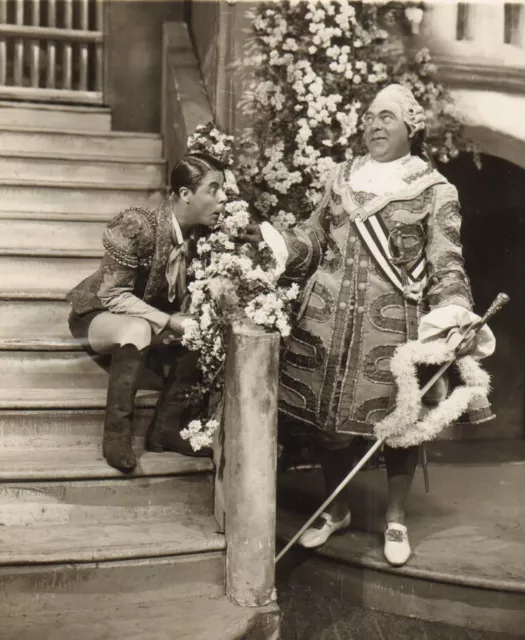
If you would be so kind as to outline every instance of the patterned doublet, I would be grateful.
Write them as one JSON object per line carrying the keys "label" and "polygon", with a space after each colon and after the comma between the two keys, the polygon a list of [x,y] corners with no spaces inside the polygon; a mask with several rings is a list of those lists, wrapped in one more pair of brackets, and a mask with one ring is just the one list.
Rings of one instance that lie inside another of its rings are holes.
{"label": "patterned doublet", "polygon": [[132,207],[117,215],[107,226],[102,239],[104,248],[119,264],[133,268],[151,266],[155,245],[157,221],[154,213],[144,209]]}
{"label": "patterned doublet", "polygon": [[[359,160],[355,164],[345,163],[339,166],[318,207],[307,222],[284,234],[289,252],[286,274],[290,279],[305,284],[299,314],[283,354],[281,373],[281,411],[299,420],[328,431],[370,435],[374,426],[393,406],[395,388],[389,362],[397,346],[416,336],[419,318],[431,308],[453,303],[471,308],[470,284],[464,270],[460,239],[460,216],[456,189],[435,170],[418,168],[417,173],[403,176],[405,187],[397,193],[380,195],[350,189],[349,180],[353,168],[361,166]],[[421,277],[423,295],[418,304],[404,297],[403,290],[392,283],[364,241],[355,222],[369,220],[372,216],[387,237],[400,238],[415,256],[424,256],[424,272]]]}
{"label": "patterned doublet", "polygon": [[126,209],[110,221],[103,235],[104,256],[98,270],[83,281],[67,294],[67,298],[76,314],[81,315],[97,310],[105,309],[102,300],[106,291],[128,290],[141,300],[167,312],[172,312],[180,306],[180,301],[172,305],[168,300],[168,285],[166,277],[166,267],[170,251],[173,244],[170,206],[164,201],[155,212],[136,207]]}

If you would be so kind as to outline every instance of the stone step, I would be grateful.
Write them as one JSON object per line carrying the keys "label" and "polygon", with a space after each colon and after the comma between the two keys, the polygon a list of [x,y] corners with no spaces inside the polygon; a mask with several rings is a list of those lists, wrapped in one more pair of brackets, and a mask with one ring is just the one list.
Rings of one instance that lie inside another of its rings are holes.
{"label": "stone step", "polygon": [[63,152],[59,155],[55,154],[39,155],[19,152],[15,155],[2,149],[0,153],[0,180],[29,180],[37,182],[44,181],[48,183],[61,185],[70,181],[77,183],[96,184],[117,184],[125,188],[129,186],[148,188],[160,188],[166,184],[166,177],[165,162],[161,160],[142,160],[103,157],[99,158],[68,155]]}
{"label": "stone step", "polygon": [[[159,204],[165,196],[165,188],[152,188],[136,187],[132,184],[124,185],[110,184],[76,183],[70,180],[51,184],[45,181],[27,180],[3,180],[0,189],[0,212],[7,212],[11,218],[14,212],[38,211],[40,214],[49,213],[56,215],[65,214],[83,214],[80,219],[84,219],[87,211],[92,216],[100,216],[104,221],[130,206],[144,206],[148,208],[153,208]],[[0,217],[5,217],[5,213],[0,213]]]}
{"label": "stone step", "polygon": [[[224,596],[224,588],[210,582],[209,573],[217,583],[221,578],[220,564],[221,556],[216,552],[183,558],[167,558],[166,565],[141,565],[135,571],[121,563],[117,573],[113,568],[117,563],[111,563],[111,569],[92,564],[67,570],[58,567],[55,571],[59,578],[50,573],[23,592],[20,600],[9,597],[5,602],[6,616],[2,616],[2,640],[68,640],[75,638],[86,640],[279,640],[280,609],[275,604],[257,608],[247,608],[234,605]],[[121,577],[119,581],[110,579],[99,584],[97,578],[105,570]],[[8,591],[18,588],[19,580],[8,583]],[[31,582],[32,574],[28,571],[27,583]]]}
{"label": "stone step", "polygon": [[[40,409],[24,407],[0,410],[0,458],[14,460],[22,454],[23,460],[28,453],[39,455],[41,450],[52,450],[51,457],[73,454],[93,456],[93,452],[100,448],[103,433],[105,394],[104,390],[98,390],[99,407],[82,409],[61,408],[57,398],[57,407],[47,406]],[[134,423],[135,445],[139,451],[143,445],[145,434],[153,413],[152,407],[157,397],[153,392],[140,392]],[[63,465],[57,465],[56,471],[60,474],[63,470]],[[55,390],[54,395],[58,396],[60,390]],[[52,395],[47,401],[52,402]]]}
{"label": "stone step", "polygon": [[69,303],[64,300],[6,300],[6,294],[0,294],[0,348],[6,348],[9,343],[13,344],[24,342],[48,341],[53,340],[59,344],[68,342],[72,339],[68,326],[68,317],[71,309]]}
{"label": "stone step", "polygon": [[73,566],[68,565],[0,567],[0,617],[4,623],[7,618],[19,620],[29,614],[62,613],[80,608],[99,611],[109,604],[115,613],[117,600],[122,599],[128,606],[145,607],[170,599],[201,596],[221,597],[224,592],[224,554],[219,551],[199,553],[188,556],[176,556],[120,561],[113,561],[97,564],[88,563]]}
{"label": "stone step", "polygon": [[150,160],[160,160],[162,156],[162,139],[160,135],[122,132],[98,132],[78,130],[67,131],[62,129],[40,131],[30,127],[0,128],[1,147],[3,152],[9,152],[15,155],[19,152],[39,154],[55,154],[60,155],[65,152],[85,158],[92,156],[100,157],[104,156]]}
{"label": "stone step", "polygon": [[[53,449],[42,446],[40,441],[36,448],[34,439],[17,449],[0,448],[0,482],[16,481],[67,480],[115,478],[122,479],[122,474],[107,464],[101,453],[101,437],[97,446],[80,449],[75,441],[73,448]],[[137,458],[137,465],[134,471],[125,477],[134,477],[169,476],[202,473],[210,473],[213,469],[213,463],[209,457],[191,457],[169,452],[161,453],[144,452],[144,439],[137,437],[134,442],[134,448]],[[61,438],[61,444],[65,444],[65,438]]]}
{"label": "stone step", "polygon": [[94,222],[102,222],[106,223],[112,219],[117,212],[100,213],[97,211],[54,211],[12,211],[0,210],[0,219],[30,221],[28,220],[40,221],[85,222],[83,223]]}
{"label": "stone step", "polygon": [[[87,517],[68,524],[50,524],[31,526],[6,526],[0,528],[0,565],[17,565],[63,563],[100,562],[118,559],[153,558],[160,556],[183,555],[202,552],[224,550],[225,538],[217,532],[217,525],[212,515],[189,513],[183,517],[179,514],[168,518],[164,510],[161,520],[152,520],[151,515],[155,509],[146,509],[137,514],[130,506],[127,518],[119,512],[120,522],[112,521],[109,513],[107,523],[94,523]],[[170,495],[170,502],[175,503],[181,496]],[[46,509],[47,505],[43,503],[42,508]]]}
{"label": "stone step", "polygon": [[93,357],[83,352],[69,353],[4,351],[0,353],[0,377],[3,391],[20,388],[47,389],[52,388],[74,390],[81,388],[88,389],[106,388],[107,384],[107,371],[109,364],[109,358]]}
{"label": "stone step", "polygon": [[[61,383],[64,379],[48,375],[45,370],[33,377],[19,373],[17,379],[20,386],[0,387],[0,410],[10,410],[14,409],[27,410],[35,409],[42,410],[100,409],[106,406],[107,384],[107,376],[104,383],[101,370],[99,379],[94,376],[90,377],[77,375],[69,377],[70,385],[57,384],[53,387],[44,385],[48,384]],[[158,391],[147,389],[140,389],[134,406],[148,408],[155,406],[158,396]],[[65,360],[63,377],[67,378],[67,368],[73,369],[70,362]],[[143,383],[152,386],[155,378],[151,377]],[[37,386],[29,386],[36,381]],[[82,382],[89,384],[82,387]],[[87,385],[93,383],[91,387]],[[23,383],[27,383],[25,387]]]}
{"label": "stone step", "polygon": [[33,127],[37,131],[46,130],[77,131],[75,130],[109,132],[111,128],[111,112],[109,108],[99,107],[88,107],[21,102],[0,101],[0,127],[4,128],[13,127]]}
{"label": "stone step", "polygon": [[[39,530],[69,526],[89,525],[102,528],[107,525],[120,525],[140,521],[144,523],[178,522],[188,518],[209,515],[212,510],[212,479],[210,475],[197,474],[178,476],[119,478],[49,481],[44,480],[14,483],[7,481],[0,483],[0,541],[3,533],[23,529]],[[16,549],[5,548],[0,553],[17,553]]]}
{"label": "stone step", "polygon": [[28,251],[31,255],[75,257],[79,255],[99,257],[103,254],[102,235],[106,226],[105,221],[93,221],[89,222],[45,220],[31,220],[9,219],[0,219],[0,254],[6,255],[10,254],[19,255]]}
{"label": "stone step", "polygon": [[[0,351],[0,378],[2,382],[0,397],[4,397],[8,394],[8,390],[12,390],[15,395],[18,390],[48,390],[55,389],[70,394],[79,392],[107,388],[108,372],[110,364],[110,357],[100,356],[91,356],[83,351],[73,352],[31,351]],[[157,375],[151,369],[146,369],[142,377],[140,389],[145,390],[158,390],[160,381]]]}
{"label": "stone step", "polygon": [[2,295],[11,299],[34,297],[46,297],[52,299],[63,299],[66,293],[82,280],[93,273],[98,267],[100,263],[100,258],[78,257],[21,256],[0,256],[0,271],[3,275],[2,282]]}

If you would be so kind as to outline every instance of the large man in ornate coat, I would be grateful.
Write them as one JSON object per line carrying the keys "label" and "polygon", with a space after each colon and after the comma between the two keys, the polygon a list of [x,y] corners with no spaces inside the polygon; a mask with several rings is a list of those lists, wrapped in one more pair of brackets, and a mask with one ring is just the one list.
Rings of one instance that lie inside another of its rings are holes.
{"label": "large man in ornate coat", "polygon": [[[460,218],[457,191],[447,180],[416,153],[421,150],[425,123],[424,111],[407,88],[392,84],[380,92],[364,116],[364,135],[369,154],[338,165],[318,208],[307,222],[281,235],[267,223],[261,224],[261,233],[282,262],[286,277],[304,284],[301,307],[282,361],[280,411],[316,428],[327,490],[330,494],[348,473],[353,457],[351,447],[354,436],[374,436],[374,426],[394,408],[396,386],[389,362],[398,346],[419,337],[451,329],[474,319],[469,281],[464,269],[460,238]],[[386,447],[384,451],[389,483],[389,501],[386,515],[385,556],[393,565],[402,565],[411,553],[404,518],[405,501],[417,463],[418,446]],[[343,493],[299,540],[304,546],[313,547],[324,543],[332,533],[351,524],[347,498]],[[476,403],[470,403],[470,419],[477,422],[492,417],[487,400],[478,397]],[[488,355],[493,348],[492,335],[488,329],[479,341],[477,355]]]}

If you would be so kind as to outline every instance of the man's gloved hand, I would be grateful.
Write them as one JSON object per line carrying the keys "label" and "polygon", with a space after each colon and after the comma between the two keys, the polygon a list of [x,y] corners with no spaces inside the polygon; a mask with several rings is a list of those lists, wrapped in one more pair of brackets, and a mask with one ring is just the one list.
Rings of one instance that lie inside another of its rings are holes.
{"label": "man's gloved hand", "polygon": [[[446,306],[434,309],[420,320],[418,332],[419,341],[427,342],[433,339],[445,338],[448,345],[454,350],[463,339],[465,333],[473,322],[479,321],[480,317],[465,308],[458,305],[451,304]],[[491,355],[495,349],[495,338],[489,327],[484,325],[477,333],[471,342],[466,344],[457,354],[458,356],[471,355],[481,359]]]}

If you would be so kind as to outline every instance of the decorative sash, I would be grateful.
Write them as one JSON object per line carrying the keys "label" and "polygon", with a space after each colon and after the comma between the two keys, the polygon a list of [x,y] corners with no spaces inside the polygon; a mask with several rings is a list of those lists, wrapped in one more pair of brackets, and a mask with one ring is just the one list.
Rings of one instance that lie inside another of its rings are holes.
{"label": "decorative sash", "polygon": [[410,267],[405,269],[406,282],[403,282],[403,271],[399,264],[408,261],[402,257],[396,259],[392,254],[390,239],[392,235],[387,228],[379,215],[375,214],[364,220],[357,216],[354,220],[358,233],[378,266],[390,282],[403,294],[405,285],[413,285],[421,281],[425,273],[426,263],[424,251],[420,251],[414,258]]}

